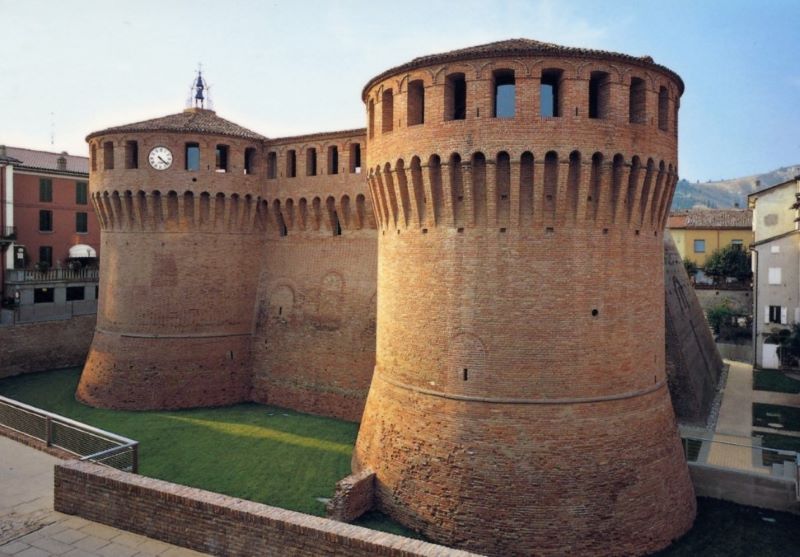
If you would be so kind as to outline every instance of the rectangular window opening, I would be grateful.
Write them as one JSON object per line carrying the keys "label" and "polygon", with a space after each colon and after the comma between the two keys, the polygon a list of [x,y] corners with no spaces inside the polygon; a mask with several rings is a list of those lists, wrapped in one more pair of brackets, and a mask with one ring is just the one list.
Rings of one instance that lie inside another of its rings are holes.
{"label": "rectangular window opening", "polygon": [[666,87],[662,86],[659,88],[658,109],[658,128],[663,131],[668,131],[668,116],[669,112],[668,99],[668,92]]}
{"label": "rectangular window opening", "polygon": [[66,289],[66,301],[79,301],[85,299],[85,288],[82,286],[68,286]]}
{"label": "rectangular window opening", "polygon": [[701,239],[698,239],[694,240],[693,245],[694,253],[705,253],[706,248],[705,244],[705,240]]}
{"label": "rectangular window opening", "polygon": [[407,122],[409,126],[416,125],[420,125],[424,123],[425,93],[424,85],[422,80],[416,80],[410,82],[408,86],[407,105]]}
{"label": "rectangular window opening", "polygon": [[273,179],[277,178],[277,153],[273,151],[268,153],[267,160],[267,179]]}
{"label": "rectangular window opening", "polygon": [[328,175],[334,175],[338,174],[339,157],[338,156],[338,146],[328,146],[327,157]]}
{"label": "rectangular window opening", "polygon": [[139,154],[138,153],[138,141],[126,141],[125,146],[125,169],[137,169],[138,167]]}
{"label": "rectangular window opening", "polygon": [[629,94],[629,123],[646,123],[646,94],[645,81],[640,78],[633,77],[631,80]]}
{"label": "rectangular window opening", "polygon": [[54,303],[54,288],[35,288],[34,291],[34,304],[47,303]]}
{"label": "rectangular window opening", "polygon": [[286,166],[286,175],[288,178],[292,178],[296,177],[296,151],[293,149],[287,151]]}
{"label": "rectangular window opening", "polygon": [[226,145],[217,145],[215,153],[215,171],[220,173],[224,173],[228,171],[228,163],[229,147]]}
{"label": "rectangular window opening", "polygon": [[52,267],[52,246],[39,246],[39,262],[44,264],[48,267]]}
{"label": "rectangular window opening", "polygon": [[562,70],[552,69],[550,70],[544,70],[541,75],[540,94],[540,113],[542,117],[561,117],[561,97],[560,86],[563,74]]}
{"label": "rectangular window opening", "polygon": [[39,184],[39,202],[52,202],[53,196],[52,179],[41,178]]}
{"label": "rectangular window opening", "polygon": [[596,119],[603,119],[608,118],[609,114],[609,75],[605,72],[592,72],[590,77],[589,88],[589,118]]}
{"label": "rectangular window opening", "polygon": [[350,172],[357,174],[361,173],[361,169],[362,165],[361,160],[361,147],[360,143],[350,143]]}
{"label": "rectangular window opening", "polygon": [[244,174],[249,175],[254,173],[256,149],[251,147],[245,149],[244,158]]}
{"label": "rectangular window opening", "polygon": [[198,143],[186,143],[185,148],[185,169],[188,171],[198,171],[200,167],[200,148]]}
{"label": "rectangular window opening", "polygon": [[306,176],[317,176],[317,153],[316,148],[308,148],[306,151]]}
{"label": "rectangular window opening", "polygon": [[76,204],[82,205],[86,205],[88,202],[88,184],[85,182],[76,182]]}
{"label": "rectangular window opening", "polygon": [[467,92],[465,76],[463,73],[456,73],[447,76],[445,84],[445,120],[462,120],[466,119],[467,102]]}
{"label": "rectangular window opening", "polygon": [[48,210],[39,210],[39,232],[53,232],[53,221],[52,217],[53,215],[52,211]]}
{"label": "rectangular window opening", "polygon": [[393,128],[393,102],[394,98],[392,89],[388,89],[383,92],[381,105],[382,109],[382,133],[392,132]]}
{"label": "rectangular window opening", "polygon": [[493,73],[493,115],[497,118],[513,118],[515,115],[515,76],[513,70],[495,70]]}
{"label": "rectangular window opening", "polygon": [[76,212],[76,233],[88,233],[88,213],[84,212]]}
{"label": "rectangular window opening", "polygon": [[104,169],[109,170],[114,169],[114,147],[113,142],[107,141],[109,142],[104,142],[103,146],[104,152],[103,156],[104,162]]}

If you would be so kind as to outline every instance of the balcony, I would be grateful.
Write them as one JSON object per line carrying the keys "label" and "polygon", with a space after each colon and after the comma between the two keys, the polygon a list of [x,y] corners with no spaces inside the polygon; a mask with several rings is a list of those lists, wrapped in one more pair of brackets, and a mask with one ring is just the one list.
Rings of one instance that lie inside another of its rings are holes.
{"label": "balcony", "polygon": [[78,270],[74,270],[66,268],[55,268],[44,271],[39,271],[31,269],[14,269],[6,270],[6,284],[13,284],[36,283],[55,282],[97,282],[99,278],[99,270],[96,268],[83,268]]}
{"label": "balcony", "polygon": [[0,229],[0,247],[5,247],[10,244],[16,240],[16,227],[12,226],[2,226]]}

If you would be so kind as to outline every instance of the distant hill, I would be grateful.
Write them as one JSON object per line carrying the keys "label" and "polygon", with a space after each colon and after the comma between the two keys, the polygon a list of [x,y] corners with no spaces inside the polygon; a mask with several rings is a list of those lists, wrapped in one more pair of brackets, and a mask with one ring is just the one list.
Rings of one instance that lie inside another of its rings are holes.
{"label": "distant hill", "polygon": [[671,210],[689,209],[696,206],[704,206],[710,208],[732,208],[737,205],[742,208],[746,207],[748,194],[758,191],[789,180],[800,174],[800,165],[793,165],[762,174],[725,180],[692,183],[682,179],[678,182],[672,205]]}

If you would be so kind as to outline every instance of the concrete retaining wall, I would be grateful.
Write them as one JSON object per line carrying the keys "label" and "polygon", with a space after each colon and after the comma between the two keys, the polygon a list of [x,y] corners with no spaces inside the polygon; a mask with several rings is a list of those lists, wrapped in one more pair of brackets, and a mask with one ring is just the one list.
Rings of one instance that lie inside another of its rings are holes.
{"label": "concrete retaining wall", "polygon": [[800,503],[797,499],[795,482],[787,479],[768,476],[761,476],[739,471],[709,466],[697,463],[689,463],[690,473],[697,496],[720,499],[740,504],[800,514]]}
{"label": "concrete retaining wall", "polygon": [[716,344],[722,358],[751,364],[753,360],[752,345],[751,343],[743,344],[722,343],[718,342]]}

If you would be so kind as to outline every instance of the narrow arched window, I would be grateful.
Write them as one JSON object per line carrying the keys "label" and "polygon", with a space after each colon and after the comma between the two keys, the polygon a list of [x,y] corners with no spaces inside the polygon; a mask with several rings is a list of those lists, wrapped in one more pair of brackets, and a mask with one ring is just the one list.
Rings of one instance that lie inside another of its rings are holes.
{"label": "narrow arched window", "polygon": [[251,147],[245,149],[244,158],[244,174],[249,175],[254,173],[255,167],[255,163],[256,149]]}
{"label": "narrow arched window", "polygon": [[590,119],[604,119],[608,117],[609,113],[609,91],[610,87],[609,74],[601,71],[591,72],[589,87],[589,105],[588,110]]}
{"label": "narrow arched window", "polygon": [[447,76],[445,82],[444,117],[445,120],[461,120],[466,119],[467,91],[465,76],[463,73],[455,73]]}
{"label": "narrow arched window", "polygon": [[350,143],[350,173],[359,174],[361,171],[362,164],[361,161],[361,148],[360,143]]}
{"label": "narrow arched window", "polygon": [[425,94],[424,84],[422,80],[415,80],[408,83],[407,108],[407,122],[409,126],[416,125],[424,124]]}
{"label": "narrow arched window", "polygon": [[382,106],[382,133],[386,133],[393,130],[393,115],[394,97],[392,88],[383,91],[381,104]]}
{"label": "narrow arched window", "polygon": [[306,151],[306,176],[317,176],[317,153],[316,148],[308,148]]}
{"label": "narrow arched window", "polygon": [[668,101],[668,92],[666,87],[661,86],[659,90],[658,105],[658,126],[660,130],[667,131],[668,129],[668,116],[669,112]]}
{"label": "narrow arched window", "polygon": [[273,179],[277,178],[277,153],[274,151],[268,153],[267,160],[267,179]]}
{"label": "narrow arched window", "polygon": [[338,164],[339,166],[338,147],[336,146],[329,146],[327,152],[327,174],[332,175],[338,174]]}
{"label": "narrow arched window", "polygon": [[493,116],[497,118],[513,118],[515,115],[515,75],[513,70],[503,69],[493,71]]}
{"label": "narrow arched window", "polygon": [[292,178],[296,177],[296,151],[293,149],[287,151],[286,162],[286,175],[288,178]]}
{"label": "narrow arched window", "polygon": [[104,170],[109,170],[114,169],[114,147],[113,142],[108,141],[103,144],[104,153],[103,154],[104,166]]}
{"label": "narrow arched window", "polygon": [[370,99],[368,107],[368,135],[371,140],[374,136],[374,100]]}
{"label": "narrow arched window", "polygon": [[629,123],[646,123],[646,94],[645,83],[643,79],[634,77],[631,81],[629,93]]}
{"label": "narrow arched window", "polygon": [[198,171],[200,167],[200,148],[198,143],[185,143],[185,169],[189,171]]}
{"label": "narrow arched window", "polygon": [[542,71],[540,85],[540,113],[542,117],[560,117],[562,113],[561,106],[562,101],[561,86],[563,71],[559,69],[547,69]]}

